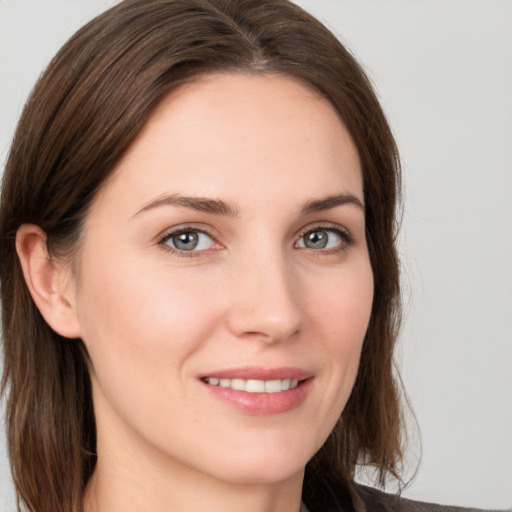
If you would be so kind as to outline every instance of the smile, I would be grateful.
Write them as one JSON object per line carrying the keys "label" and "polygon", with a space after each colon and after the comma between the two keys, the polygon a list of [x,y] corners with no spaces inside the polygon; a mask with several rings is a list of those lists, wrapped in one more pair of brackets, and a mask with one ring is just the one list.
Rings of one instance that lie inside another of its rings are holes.
{"label": "smile", "polygon": [[286,366],[271,368],[253,367],[229,368],[225,369],[211,370],[199,377],[199,380],[212,397],[240,411],[245,414],[261,416],[266,416],[288,412],[299,407],[303,404],[314,384],[315,376],[310,370],[296,367]]}
{"label": "smile", "polygon": [[286,391],[297,387],[299,380],[287,378],[283,379],[264,380],[248,379],[241,379],[237,378],[231,379],[224,378],[206,377],[203,381],[212,386],[219,386],[223,388],[228,388],[239,391],[244,391],[250,393],[278,393],[282,391]]}

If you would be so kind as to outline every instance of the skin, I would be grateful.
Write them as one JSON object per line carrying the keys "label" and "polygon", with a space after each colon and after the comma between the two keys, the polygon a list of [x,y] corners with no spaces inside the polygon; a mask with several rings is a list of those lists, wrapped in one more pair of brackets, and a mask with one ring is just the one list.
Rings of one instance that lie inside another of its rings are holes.
{"label": "skin", "polygon": [[[274,75],[257,76],[232,73],[207,77],[176,90],[161,104],[97,196],[86,221],[79,258],[79,276],[75,276],[68,264],[40,263],[44,236],[31,226],[22,227],[17,240],[31,290],[43,290],[53,301],[35,300],[52,327],[66,336],[81,336],[89,352],[98,435],[98,465],[87,491],[86,512],[184,511],[299,511],[304,466],[324,442],[346,404],[357,372],[361,348],[371,310],[374,284],[366,245],[361,165],[354,145],[330,103],[292,78]],[[200,378],[222,369],[245,367],[300,367],[313,375],[303,404],[280,414],[250,414],[216,398]],[[202,230],[200,250],[178,253],[164,236],[183,227]],[[178,195],[223,200],[230,212],[207,212],[161,199]],[[345,194],[355,200],[304,212],[305,203]],[[323,233],[330,241],[327,249],[305,247],[305,233]]]}

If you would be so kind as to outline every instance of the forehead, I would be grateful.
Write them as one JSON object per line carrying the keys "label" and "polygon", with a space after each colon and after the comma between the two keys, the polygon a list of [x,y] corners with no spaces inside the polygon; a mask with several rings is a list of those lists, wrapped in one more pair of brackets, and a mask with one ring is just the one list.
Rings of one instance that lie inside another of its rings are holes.
{"label": "forehead", "polygon": [[116,194],[135,193],[139,202],[159,193],[178,193],[221,196],[233,201],[242,197],[248,202],[251,196],[265,194],[270,201],[272,191],[285,183],[290,198],[307,193],[312,196],[325,194],[341,187],[352,193],[362,195],[362,179],[359,158],[355,146],[332,105],[317,92],[295,79],[281,75],[247,75],[239,72],[207,76],[179,88],[161,102],[116,168],[111,178],[99,195],[114,187]]}

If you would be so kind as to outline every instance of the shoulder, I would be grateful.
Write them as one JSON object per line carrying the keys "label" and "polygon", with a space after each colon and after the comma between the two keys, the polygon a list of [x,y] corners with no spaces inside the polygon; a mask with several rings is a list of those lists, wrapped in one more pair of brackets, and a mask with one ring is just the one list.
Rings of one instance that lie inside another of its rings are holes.
{"label": "shoulder", "polygon": [[452,506],[448,506],[411,500],[395,495],[385,493],[376,489],[357,484],[351,485],[351,495],[355,512],[447,512],[478,512],[479,509],[471,508],[464,508]]}
{"label": "shoulder", "polygon": [[[374,488],[365,486],[343,478],[327,470],[319,471],[318,467],[316,472],[306,471],[303,489],[303,500],[310,512],[484,512],[483,510],[472,508],[466,508],[429,503],[407,499],[395,494],[389,494]],[[485,512],[500,512],[497,510],[488,510]],[[512,512],[512,508],[507,511]]]}

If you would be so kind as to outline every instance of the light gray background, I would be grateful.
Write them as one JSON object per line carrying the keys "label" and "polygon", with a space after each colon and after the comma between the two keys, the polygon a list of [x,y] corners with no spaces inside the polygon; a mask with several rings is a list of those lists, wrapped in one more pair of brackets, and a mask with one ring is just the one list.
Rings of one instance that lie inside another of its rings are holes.
{"label": "light gray background", "polygon": [[[403,376],[422,432],[423,455],[417,477],[404,494],[412,498],[470,506],[505,508],[512,507],[512,213],[512,2],[508,0],[302,0],[298,2],[327,23],[362,61],[374,81],[401,148],[405,173],[406,197],[401,253],[403,257],[406,316],[399,354]],[[3,165],[12,133],[23,104],[37,76],[55,52],[79,26],[115,2],[110,0],[0,0],[0,161]],[[0,510],[15,510],[5,448],[0,442]],[[418,451],[418,436],[411,435],[410,468]]]}

